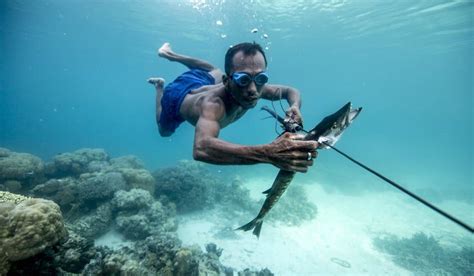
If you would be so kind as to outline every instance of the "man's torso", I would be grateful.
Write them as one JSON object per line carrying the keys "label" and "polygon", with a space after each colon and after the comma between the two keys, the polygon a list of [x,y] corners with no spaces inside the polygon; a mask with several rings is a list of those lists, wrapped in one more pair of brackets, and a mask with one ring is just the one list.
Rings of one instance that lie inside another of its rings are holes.
{"label": "man's torso", "polygon": [[201,114],[201,111],[206,102],[211,101],[209,102],[219,103],[223,105],[226,114],[219,121],[221,128],[223,128],[237,120],[243,116],[247,110],[240,107],[229,101],[228,97],[225,96],[225,87],[221,82],[220,84],[203,86],[192,91],[186,95],[180,108],[180,116],[187,121],[195,126]]}

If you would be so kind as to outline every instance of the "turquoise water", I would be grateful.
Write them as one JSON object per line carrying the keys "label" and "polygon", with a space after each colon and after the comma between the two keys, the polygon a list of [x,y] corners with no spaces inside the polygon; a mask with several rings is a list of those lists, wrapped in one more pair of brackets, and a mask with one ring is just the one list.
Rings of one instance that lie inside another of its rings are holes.
{"label": "turquoise water", "polygon": [[[154,120],[154,90],[145,80],[151,76],[162,76],[169,82],[186,69],[182,66],[157,57],[156,48],[169,41],[175,51],[205,59],[222,68],[224,53],[230,45],[245,41],[256,41],[266,48],[269,65],[270,82],[294,86],[301,91],[303,102],[302,111],[306,128],[311,128],[321,119],[349,101],[365,109],[336,146],[352,156],[411,189],[427,191],[426,199],[457,199],[474,202],[473,149],[473,73],[474,1],[251,1],[10,1],[0,2],[0,146],[19,152],[29,152],[47,160],[57,153],[73,151],[83,147],[101,147],[113,156],[132,154],[143,160],[148,168],[153,169],[174,165],[179,160],[192,158],[193,127],[184,123],[170,139],[159,137]],[[383,190],[387,185],[330,150],[321,151],[316,165],[307,174],[298,176],[300,180],[314,180],[326,186],[354,192]],[[223,130],[220,138],[240,144],[268,144],[275,136],[273,120],[262,120],[265,115],[256,108],[239,121]],[[273,176],[278,170],[268,165],[211,167],[215,171],[248,178],[263,174]],[[474,225],[472,209],[467,211],[447,210]]]}

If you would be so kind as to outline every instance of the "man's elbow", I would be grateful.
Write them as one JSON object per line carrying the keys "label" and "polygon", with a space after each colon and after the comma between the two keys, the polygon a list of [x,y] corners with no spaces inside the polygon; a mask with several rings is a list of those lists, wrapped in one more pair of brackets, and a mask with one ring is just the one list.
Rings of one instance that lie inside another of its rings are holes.
{"label": "man's elbow", "polygon": [[193,159],[197,161],[204,161],[204,156],[203,152],[197,149],[194,149],[193,152]]}
{"label": "man's elbow", "polygon": [[207,160],[207,158],[205,158],[209,155],[206,153],[206,147],[202,145],[202,143],[200,144],[195,144],[193,150],[193,159],[197,161],[199,161],[206,162]]}

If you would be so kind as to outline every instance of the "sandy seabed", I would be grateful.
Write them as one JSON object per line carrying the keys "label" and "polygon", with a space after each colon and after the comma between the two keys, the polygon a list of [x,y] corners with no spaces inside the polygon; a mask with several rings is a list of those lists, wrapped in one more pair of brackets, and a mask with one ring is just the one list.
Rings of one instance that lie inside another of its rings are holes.
{"label": "sandy seabed", "polygon": [[[267,268],[277,275],[352,275],[356,274],[371,275],[412,275],[413,273],[392,263],[391,256],[375,249],[371,240],[386,233],[408,238],[419,232],[434,236],[442,244],[453,246],[461,246],[461,240],[470,240],[474,245],[474,240],[465,230],[445,219],[419,203],[396,191],[374,192],[351,196],[338,193],[328,193],[317,183],[303,184],[308,198],[318,206],[318,213],[315,219],[294,227],[269,223],[264,223],[259,240],[250,232],[237,231],[234,238],[221,238],[215,235],[220,228],[227,227],[236,228],[247,221],[236,222],[235,225],[222,225],[223,222],[230,223],[213,210],[180,217],[178,235],[185,245],[196,244],[204,248],[207,243],[213,242],[223,249],[221,260],[223,264],[237,269],[252,268],[258,269]],[[243,185],[251,190],[252,197],[256,199],[263,198],[262,191],[267,189],[272,179],[251,179]],[[452,201],[443,201],[440,207],[462,214],[466,210],[473,210],[472,206],[462,202]],[[472,212],[469,219],[474,219]]]}

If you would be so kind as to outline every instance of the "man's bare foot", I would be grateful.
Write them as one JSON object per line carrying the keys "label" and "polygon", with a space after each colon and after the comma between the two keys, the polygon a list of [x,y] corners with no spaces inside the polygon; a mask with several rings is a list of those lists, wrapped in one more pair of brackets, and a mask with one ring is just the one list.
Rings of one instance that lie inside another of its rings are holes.
{"label": "man's bare foot", "polygon": [[171,48],[171,47],[170,43],[166,42],[158,49],[158,55],[161,57],[168,59],[172,56],[173,52]]}
{"label": "man's bare foot", "polygon": [[152,77],[148,79],[147,78],[147,82],[153,85],[157,88],[163,88],[165,81],[163,78],[156,77]]}

